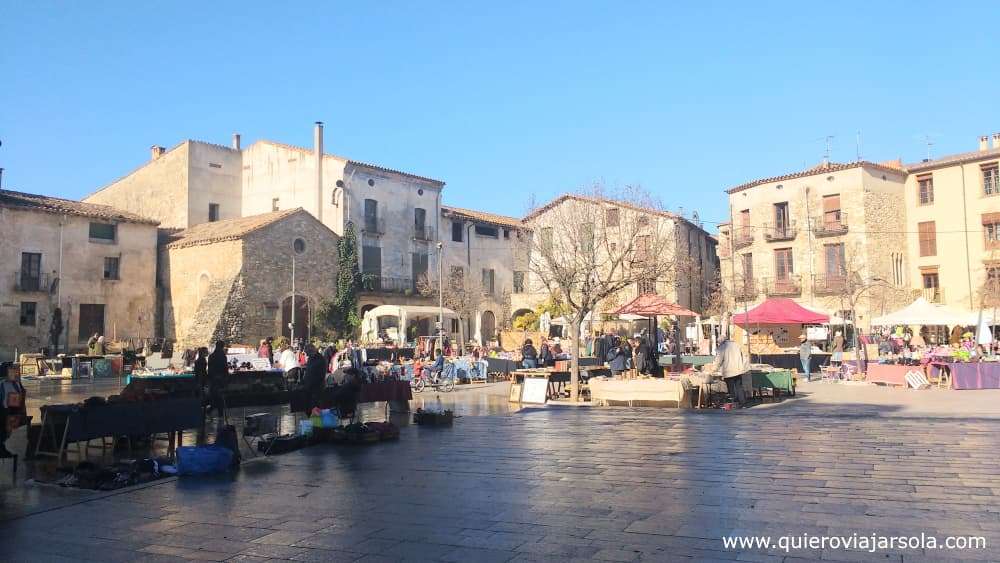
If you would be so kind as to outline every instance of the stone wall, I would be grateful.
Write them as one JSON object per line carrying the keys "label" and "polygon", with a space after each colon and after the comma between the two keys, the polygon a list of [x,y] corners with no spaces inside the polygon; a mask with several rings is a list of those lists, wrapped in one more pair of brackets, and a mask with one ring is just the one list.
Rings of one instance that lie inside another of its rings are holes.
{"label": "stone wall", "polygon": [[178,341],[180,347],[206,346],[210,343],[234,282],[240,274],[243,264],[243,242],[239,240],[217,242],[212,244],[179,248],[161,247],[161,284],[164,289],[163,313],[164,337]]}

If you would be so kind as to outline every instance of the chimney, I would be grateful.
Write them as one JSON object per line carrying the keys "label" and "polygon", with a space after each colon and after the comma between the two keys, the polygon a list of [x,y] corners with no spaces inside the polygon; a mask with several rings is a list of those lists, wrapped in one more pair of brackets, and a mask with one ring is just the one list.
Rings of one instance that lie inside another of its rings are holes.
{"label": "chimney", "polygon": [[988,136],[983,135],[979,139],[979,151],[986,151],[988,148],[988,140],[989,140]]}
{"label": "chimney", "polygon": [[165,147],[154,145],[151,148],[151,160],[156,160],[165,153]]}
{"label": "chimney", "polygon": [[316,169],[317,211],[316,216],[319,221],[323,223],[323,188],[322,175],[323,153],[323,122],[317,121],[314,128],[314,149],[316,165]]}
{"label": "chimney", "polygon": [[233,133],[232,138],[232,147],[234,150],[241,151],[241,135],[238,133]]}
{"label": "chimney", "polygon": [[1000,148],[1000,133],[994,133],[992,136],[992,149],[996,149]]}

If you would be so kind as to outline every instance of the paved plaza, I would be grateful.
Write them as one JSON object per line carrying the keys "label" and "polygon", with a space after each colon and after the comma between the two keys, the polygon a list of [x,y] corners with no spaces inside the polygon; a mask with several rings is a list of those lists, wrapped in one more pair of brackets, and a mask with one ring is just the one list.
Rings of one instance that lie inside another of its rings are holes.
{"label": "paved plaza", "polygon": [[[292,560],[303,561],[713,561],[938,561],[950,559],[1000,560],[1000,457],[1000,420],[979,416],[905,415],[872,402],[822,401],[823,388],[814,385],[793,402],[735,412],[634,408],[537,407],[504,414],[461,417],[452,428],[404,427],[400,441],[364,447],[324,445],[248,463],[233,477],[173,479],[111,494],[34,488],[50,501],[0,524],[0,559],[7,561],[89,560],[126,561],[202,559],[236,561]],[[785,536],[922,535],[931,536],[982,536],[988,543],[986,549],[954,551],[903,548],[874,553],[836,549],[725,549],[722,536],[745,535]]]}

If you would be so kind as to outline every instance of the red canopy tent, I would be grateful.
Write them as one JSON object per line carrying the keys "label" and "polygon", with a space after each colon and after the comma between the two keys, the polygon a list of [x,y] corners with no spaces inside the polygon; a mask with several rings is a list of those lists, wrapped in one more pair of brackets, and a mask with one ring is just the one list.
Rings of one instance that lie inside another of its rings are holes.
{"label": "red canopy tent", "polygon": [[784,298],[771,298],[745,313],[733,315],[732,322],[738,325],[761,324],[821,324],[829,322],[829,316],[802,307],[792,299]]}
{"label": "red canopy tent", "polygon": [[631,314],[645,316],[649,317],[654,316],[666,316],[670,315],[683,316],[697,316],[695,313],[674,303],[669,302],[659,295],[650,293],[641,295],[634,299],[617,310],[614,314]]}

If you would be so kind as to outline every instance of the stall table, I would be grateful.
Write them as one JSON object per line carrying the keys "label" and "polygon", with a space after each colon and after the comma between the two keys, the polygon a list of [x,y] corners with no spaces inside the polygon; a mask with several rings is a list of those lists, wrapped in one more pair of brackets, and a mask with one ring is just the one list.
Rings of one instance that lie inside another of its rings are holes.
{"label": "stall table", "polygon": [[930,367],[934,374],[940,375],[939,373],[943,368],[951,372],[951,388],[958,390],[981,389],[1000,389],[1000,363],[992,362],[964,363],[958,362],[931,362]]}
{"label": "stall table", "polygon": [[[801,371],[802,367],[800,357],[797,353],[763,354],[751,353],[751,363],[767,364],[776,368]],[[812,353],[810,360],[810,373],[819,373],[822,367],[829,364],[830,359],[832,355],[828,353]]]}
{"label": "stall table", "polygon": [[588,381],[592,402],[606,404],[623,403],[631,405],[635,402],[651,402],[655,403],[672,402],[680,407],[684,401],[685,390],[681,382],[677,380],[661,378],[621,380],[617,379],[593,378]]}
{"label": "stall table", "polygon": [[790,370],[784,370],[762,371],[752,370],[751,373],[753,390],[758,391],[762,389],[769,388],[773,390],[776,396],[778,391],[782,391],[794,397],[795,393],[795,378]]}
{"label": "stall table", "polygon": [[921,367],[915,366],[869,363],[867,366],[866,377],[866,381],[873,383],[880,383],[890,385],[907,387],[907,383],[905,380],[905,375],[911,371],[922,371]]}
{"label": "stall table", "polygon": [[[681,364],[696,367],[702,366],[710,364],[715,361],[715,356],[709,355],[691,355],[681,354]],[[675,355],[671,354],[661,354],[658,358],[658,362],[661,367],[671,367],[674,363]]]}

